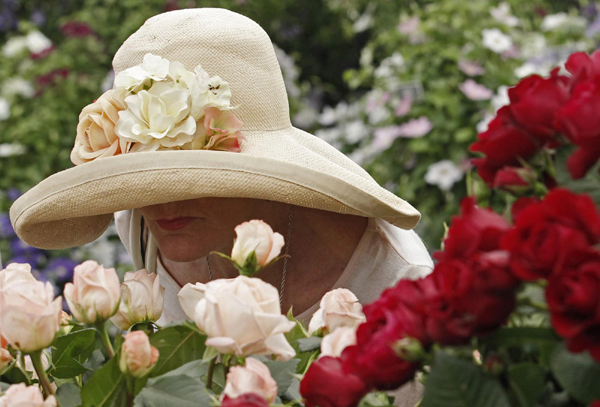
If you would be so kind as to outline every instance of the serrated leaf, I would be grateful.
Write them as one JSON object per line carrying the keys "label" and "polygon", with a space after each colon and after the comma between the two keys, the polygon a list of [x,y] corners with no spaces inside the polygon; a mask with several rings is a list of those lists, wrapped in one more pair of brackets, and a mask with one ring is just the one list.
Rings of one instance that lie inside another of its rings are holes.
{"label": "serrated leaf", "polygon": [[57,388],[56,395],[58,400],[61,407],[76,407],[82,405],[81,393],[81,389],[76,385],[72,383],[66,383]]}
{"label": "serrated leaf", "polygon": [[58,337],[53,346],[53,350],[52,354],[53,360],[53,366],[49,373],[51,375],[58,378],[70,378],[81,374],[88,370],[83,364],[90,356],[94,350],[95,346],[95,329],[84,329],[62,336]]}
{"label": "serrated leaf", "polygon": [[113,358],[105,365],[96,371],[87,383],[83,387],[81,393],[82,403],[83,407],[97,407],[126,406],[126,382],[124,374],[120,370],[117,358]]}
{"label": "serrated leaf", "polygon": [[186,374],[176,375],[170,375],[166,375],[153,378],[149,380],[145,388],[134,398],[134,407],[186,407],[209,406],[213,403],[205,390],[205,386],[200,377],[192,377]]}
{"label": "serrated leaf", "polygon": [[319,349],[322,341],[322,337],[313,336],[312,337],[296,339],[296,343],[298,344],[298,351],[302,353],[303,352],[309,352],[314,351]]}
{"label": "serrated leaf", "polygon": [[485,376],[479,367],[469,361],[448,355],[443,352],[437,352],[433,366],[427,382],[422,403],[422,407],[511,407],[507,396],[503,390],[501,384],[494,378]]}
{"label": "serrated leaf", "polygon": [[151,373],[151,377],[159,376],[167,372],[175,369],[191,361],[201,359],[205,352],[205,347],[206,336],[205,336],[185,325],[177,325],[162,329],[150,337],[150,343],[159,350],[159,358],[155,367]]}
{"label": "serrated leaf", "polygon": [[583,403],[590,403],[595,400],[600,399],[600,364],[594,361],[588,352],[584,352],[577,354],[573,354],[567,350],[563,343],[556,346],[551,357],[550,364],[553,374],[564,389],[576,399]]}
{"label": "serrated leaf", "polygon": [[297,359],[292,359],[284,362],[278,361],[266,361],[264,362],[269,369],[273,378],[276,382],[278,387],[278,395],[280,396],[284,395],[291,385],[298,365],[301,361]]}

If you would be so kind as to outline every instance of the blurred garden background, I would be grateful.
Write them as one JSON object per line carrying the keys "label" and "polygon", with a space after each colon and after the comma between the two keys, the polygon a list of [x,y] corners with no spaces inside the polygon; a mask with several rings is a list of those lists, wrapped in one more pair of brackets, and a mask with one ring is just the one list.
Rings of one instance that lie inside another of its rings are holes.
{"label": "blurred garden background", "polygon": [[130,261],[112,227],[97,241],[81,248],[47,252],[29,246],[16,238],[8,217],[9,206],[23,192],[51,174],[72,166],[69,158],[80,110],[112,86],[111,59],[121,43],[150,17],[166,11],[192,7],[223,7],[243,14],[258,22],[272,38],[286,83],[294,124],[329,142],[365,168],[383,186],[415,205],[424,215],[417,229],[431,252],[438,249],[451,214],[457,213],[460,200],[469,192],[486,195],[471,168],[468,147],[485,128],[498,109],[508,103],[507,88],[532,73],[547,75],[552,67],[563,63],[572,52],[596,50],[600,36],[600,3],[582,0],[431,0],[99,0],[0,0],[0,251],[4,265],[10,262],[30,263],[42,279],[50,280],[60,290],[65,282],[71,280],[73,266],[90,257],[107,266],[130,269]]}

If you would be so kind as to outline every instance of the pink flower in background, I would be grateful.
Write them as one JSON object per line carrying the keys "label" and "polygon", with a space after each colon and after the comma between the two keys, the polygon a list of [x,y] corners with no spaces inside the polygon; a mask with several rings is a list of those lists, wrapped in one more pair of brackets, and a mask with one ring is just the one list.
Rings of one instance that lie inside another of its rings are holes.
{"label": "pink flower in background", "polygon": [[403,97],[399,105],[395,108],[394,112],[397,117],[401,117],[405,116],[410,112],[412,105],[412,98],[409,94],[409,96]]}
{"label": "pink flower in background", "polygon": [[391,97],[389,92],[380,93],[382,92],[371,92],[367,98],[367,102],[365,110],[368,113],[370,113],[385,105]]}
{"label": "pink flower in background", "polygon": [[487,100],[491,99],[494,95],[493,91],[480,84],[479,84],[471,79],[469,79],[463,83],[459,86],[460,90],[471,100],[479,101],[480,100]]}
{"label": "pink flower in background", "polygon": [[390,147],[395,139],[399,137],[410,138],[417,138],[426,135],[433,128],[432,124],[427,117],[423,116],[416,119],[413,119],[402,125],[395,125],[383,127],[376,129],[374,133],[374,138],[372,146],[373,149],[378,152],[385,150]]}
{"label": "pink flower in background", "polygon": [[462,60],[460,60],[458,64],[460,70],[465,74],[469,76],[476,76],[485,74],[485,70],[479,63],[470,61]]}
{"label": "pink flower in background", "polygon": [[420,21],[419,17],[415,16],[411,18],[402,22],[398,25],[398,31],[402,33],[403,34],[409,35],[414,34],[418,31],[420,23]]}
{"label": "pink flower in background", "polygon": [[418,138],[423,136],[429,133],[433,127],[429,119],[425,116],[418,117],[420,118],[410,120],[410,121],[400,126],[401,130],[400,131],[402,137],[409,138]]}

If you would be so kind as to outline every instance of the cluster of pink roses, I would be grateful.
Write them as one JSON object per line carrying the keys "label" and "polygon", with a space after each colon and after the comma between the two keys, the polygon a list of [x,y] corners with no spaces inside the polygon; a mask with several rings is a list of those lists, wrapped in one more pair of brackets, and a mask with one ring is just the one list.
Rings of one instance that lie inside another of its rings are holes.
{"label": "cluster of pink roses", "polygon": [[[531,75],[509,90],[510,104],[500,109],[487,130],[479,135],[479,140],[471,146],[471,151],[484,153],[485,157],[473,160],[479,174],[490,186],[498,187],[515,186],[528,186],[535,176],[531,174],[531,169],[522,166],[522,162],[528,160],[542,150],[554,148],[568,141],[578,148],[568,159],[567,168],[574,179],[582,178],[600,157],[600,121],[597,112],[600,107],[600,52],[596,51],[591,57],[584,53],[576,53],[570,56],[565,66],[572,76],[560,75],[558,67],[552,72],[549,78],[543,78],[537,75]],[[546,181],[553,186],[554,180],[546,173]],[[567,140],[560,138],[561,133]]]}

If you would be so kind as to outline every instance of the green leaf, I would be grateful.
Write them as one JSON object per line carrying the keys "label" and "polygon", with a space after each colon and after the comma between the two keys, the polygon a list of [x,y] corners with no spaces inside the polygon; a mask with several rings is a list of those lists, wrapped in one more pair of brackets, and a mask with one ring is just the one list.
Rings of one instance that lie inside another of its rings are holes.
{"label": "green leaf", "polygon": [[300,393],[300,381],[297,377],[293,377],[290,385],[286,391],[280,396],[282,399],[288,403],[291,402],[296,402],[297,405],[302,399],[302,395]]}
{"label": "green leaf", "polygon": [[200,379],[206,373],[207,365],[198,360],[186,364],[174,370],[160,376],[149,379],[146,385],[139,394],[134,398],[134,407],[182,407],[211,406],[211,400],[206,391],[204,382]]}
{"label": "green leaf", "polygon": [[97,407],[120,406],[126,406],[126,382],[124,374],[120,370],[117,358],[113,358],[105,365],[96,371],[88,382],[84,386],[81,392],[82,403],[83,407]]}
{"label": "green leaf", "polygon": [[542,366],[532,363],[524,362],[509,367],[508,372],[509,383],[512,393],[517,401],[519,406],[525,407],[537,405],[537,402],[542,395],[545,389],[545,375],[546,371]]}
{"label": "green leaf", "polygon": [[77,331],[63,336],[58,337],[53,346],[53,366],[49,373],[51,375],[58,378],[70,378],[81,374],[88,370],[83,364],[90,356],[94,350],[95,346],[95,330],[91,328]]}
{"label": "green leaf", "polygon": [[57,388],[56,396],[58,400],[61,407],[75,407],[80,406],[82,402],[81,395],[81,389],[76,385],[72,383],[67,383]]}
{"label": "green leaf", "polygon": [[162,329],[158,332],[152,335],[150,339],[152,345],[158,349],[160,353],[159,358],[155,367],[151,373],[151,377],[159,376],[167,372],[175,369],[191,361],[200,359],[204,356],[206,336],[184,325],[176,325]]}
{"label": "green leaf", "polygon": [[492,335],[484,339],[484,341],[487,345],[494,346],[519,345],[523,344],[524,342],[541,344],[557,342],[559,339],[551,328],[544,328],[519,327],[515,328],[503,328],[497,331]]}
{"label": "green leaf", "polygon": [[577,354],[570,353],[563,344],[556,346],[551,356],[550,365],[554,375],[562,387],[576,399],[581,402],[586,404],[600,398],[600,365],[592,359],[588,352],[584,352]]}
{"label": "green leaf", "polygon": [[511,407],[508,398],[499,382],[493,378],[485,376],[481,369],[469,361],[448,355],[442,352],[437,352],[431,372],[428,378],[422,404],[423,407]]}
{"label": "green leaf", "polygon": [[298,351],[301,352],[308,352],[320,349],[321,341],[322,343],[322,339],[321,337],[313,336],[314,337],[302,338],[298,339],[296,342],[298,345]]}
{"label": "green leaf", "polygon": [[264,362],[269,369],[273,378],[276,382],[278,387],[278,395],[281,396],[285,394],[292,384],[294,376],[296,372],[297,367],[301,360],[296,359],[292,359],[284,362],[278,361],[266,361]]}

